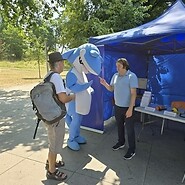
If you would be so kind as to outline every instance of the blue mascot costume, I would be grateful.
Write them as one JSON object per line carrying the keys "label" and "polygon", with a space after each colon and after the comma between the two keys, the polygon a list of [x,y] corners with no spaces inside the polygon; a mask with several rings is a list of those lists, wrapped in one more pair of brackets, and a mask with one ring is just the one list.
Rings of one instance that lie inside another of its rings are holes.
{"label": "blue mascot costume", "polygon": [[95,75],[99,75],[101,71],[101,64],[102,58],[100,54],[99,50],[95,45],[89,43],[85,44],[84,44],[77,48],[72,49],[62,54],[62,57],[69,61],[72,65],[72,67],[66,76],[66,87],[69,92],[67,93],[74,93],[75,95],[75,100],[68,103],[67,108],[66,122],[69,128],[69,137],[67,142],[67,146],[71,149],[77,151],[81,148],[79,144],[84,144],[86,143],[86,139],[82,136],[80,134],[80,127],[82,120],[83,115],[87,115],[89,113],[91,104],[91,94],[93,90],[91,86],[93,82],[92,80],[88,82],[88,80],[86,74],[90,73]]}

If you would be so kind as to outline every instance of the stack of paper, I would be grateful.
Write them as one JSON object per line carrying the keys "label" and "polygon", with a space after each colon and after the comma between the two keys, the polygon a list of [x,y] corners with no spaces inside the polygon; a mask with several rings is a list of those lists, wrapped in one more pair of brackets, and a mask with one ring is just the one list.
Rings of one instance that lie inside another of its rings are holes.
{"label": "stack of paper", "polygon": [[145,91],[142,97],[140,105],[142,107],[147,107],[149,104],[151,100],[151,92],[149,91]]}

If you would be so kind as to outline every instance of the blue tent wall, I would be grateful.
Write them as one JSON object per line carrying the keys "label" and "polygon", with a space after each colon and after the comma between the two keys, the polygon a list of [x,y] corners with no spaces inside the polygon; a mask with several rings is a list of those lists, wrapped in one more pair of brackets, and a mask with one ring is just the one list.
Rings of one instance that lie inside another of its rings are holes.
{"label": "blue tent wall", "polygon": [[[82,124],[82,126],[98,131],[103,131],[104,129],[104,121],[112,117],[113,113],[113,93],[110,92],[103,87],[99,82],[99,78],[93,75],[88,75],[88,80],[93,80],[93,82],[92,86],[94,90],[94,92],[92,95],[92,100],[91,109],[89,114],[83,117]],[[134,72],[135,72],[138,77],[142,78],[146,78],[147,76],[147,65],[148,67],[147,61],[147,57],[144,55],[133,54],[118,52],[112,51],[107,48],[103,46],[99,47],[102,56],[103,56],[104,60],[102,64],[102,71],[100,75],[101,77],[105,78],[107,82],[111,82],[110,81],[113,75],[116,71],[116,60],[121,57],[125,58],[129,61],[130,69]]]}
{"label": "blue tent wall", "polygon": [[[142,78],[146,78],[147,76],[147,59],[145,55],[139,54],[141,55],[136,54],[132,54],[119,52],[115,52],[110,50],[106,50],[106,46],[105,48],[104,58],[104,62],[103,69],[104,67],[104,72],[102,75],[103,79],[104,77],[108,83],[109,83],[113,75],[116,71],[116,60],[119,58],[126,58],[129,62],[131,72],[132,70],[138,77]],[[112,105],[113,93],[109,92],[105,87],[101,87],[103,88],[103,106],[104,114],[103,119],[105,120],[109,119],[112,115]]]}
{"label": "blue tent wall", "polygon": [[[158,55],[152,56],[147,58],[145,55],[139,54],[134,54],[111,51],[105,47],[103,49],[101,48],[102,55],[104,56],[104,61],[102,65],[102,69],[101,77],[105,78],[107,82],[110,82],[112,76],[116,71],[116,60],[121,57],[127,58],[129,62],[131,70],[136,73],[139,78],[147,78],[148,80],[147,89],[153,93],[154,97],[154,104],[165,105],[170,106],[172,101],[185,101],[185,85],[184,81],[185,77],[185,54]],[[113,94],[105,89],[99,82],[99,78],[93,75],[88,75],[89,80],[93,80],[93,87],[95,91],[92,96],[92,100],[91,109],[90,113],[86,116],[84,116],[82,124],[83,126],[102,131],[104,130],[104,121],[110,118],[113,114]]]}
{"label": "blue tent wall", "polygon": [[101,85],[99,82],[99,78],[93,75],[88,75],[88,80],[93,80],[92,89],[93,87],[94,91],[92,95],[92,100],[91,107],[90,111],[88,115],[83,116],[82,125],[82,126],[87,128],[88,129],[93,130],[98,132],[102,132],[104,130],[103,117],[103,100],[102,96],[103,97]]}
{"label": "blue tent wall", "polygon": [[[115,66],[116,59],[120,57],[124,57],[128,59],[132,71],[136,73],[139,78],[146,77],[148,78],[148,88],[154,92],[156,103],[169,105],[172,100],[184,100],[185,98],[184,91],[185,93],[183,82],[185,67],[185,55],[182,54],[185,53],[185,5],[181,0],[177,0],[172,6],[156,19],[148,23],[132,29],[110,34],[93,37],[89,38],[89,42],[95,44],[100,48],[104,61],[102,68],[102,72],[101,76],[105,78],[109,82],[114,72],[116,71]],[[100,125],[101,129],[103,129],[103,121],[109,118],[112,113],[112,94],[108,92],[101,86],[96,78],[91,76],[90,79],[95,79],[95,91],[99,94],[94,96],[92,107],[94,107],[94,103],[97,103],[97,97],[103,98],[96,107],[103,110],[102,114],[98,119],[91,121],[92,116],[88,116],[96,114],[96,110],[92,109],[89,115],[83,120],[83,124],[92,128],[96,125]],[[169,82],[173,79],[173,83],[169,83]],[[172,54],[180,54],[178,55],[170,55]]]}
{"label": "blue tent wall", "polygon": [[[113,113],[113,93],[112,93],[108,91],[99,83],[99,79],[97,76],[91,75],[86,75],[88,76],[88,80],[93,80],[92,88],[94,89],[94,93],[92,95],[92,100],[91,109],[89,114],[83,117],[82,124],[82,126],[87,128],[98,132],[104,130],[104,121],[112,117]],[[146,78],[147,76],[147,66],[148,66],[147,62],[147,58],[145,55],[131,54],[119,52],[112,51],[107,48],[103,46],[99,46],[100,51],[102,56],[104,59],[102,65],[102,71],[100,75],[101,77],[105,78],[107,82],[111,82],[110,81],[113,75],[116,71],[116,60],[121,57],[125,58],[129,61],[130,69],[134,72],[135,72],[138,77],[142,78]]]}
{"label": "blue tent wall", "polygon": [[164,105],[170,106],[172,101],[185,101],[185,85],[184,81],[185,77],[185,54],[172,54],[170,55],[159,55],[151,57],[151,61],[149,62],[148,79],[148,88],[154,95],[154,103]]}
{"label": "blue tent wall", "polygon": [[[88,74],[87,77],[89,81],[92,80],[93,80],[93,83],[91,87],[95,90],[94,91],[92,94],[92,101],[90,111],[88,115],[83,116],[82,123],[81,125],[85,128],[89,130],[91,130],[97,132],[102,132],[104,131],[103,114],[103,93],[101,85],[99,82],[99,77],[92,75]],[[102,47],[100,46],[99,48],[102,58],[104,58],[104,49],[103,45]],[[103,66],[102,68],[102,73],[103,71]],[[100,76],[102,75],[101,73]]]}

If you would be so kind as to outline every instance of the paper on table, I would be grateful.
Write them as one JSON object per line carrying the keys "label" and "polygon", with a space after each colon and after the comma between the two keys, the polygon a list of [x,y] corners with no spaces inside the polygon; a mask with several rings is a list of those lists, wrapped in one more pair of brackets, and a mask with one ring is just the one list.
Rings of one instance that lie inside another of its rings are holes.
{"label": "paper on table", "polygon": [[151,98],[151,92],[149,91],[145,91],[142,97],[140,105],[141,107],[145,107],[149,105]]}

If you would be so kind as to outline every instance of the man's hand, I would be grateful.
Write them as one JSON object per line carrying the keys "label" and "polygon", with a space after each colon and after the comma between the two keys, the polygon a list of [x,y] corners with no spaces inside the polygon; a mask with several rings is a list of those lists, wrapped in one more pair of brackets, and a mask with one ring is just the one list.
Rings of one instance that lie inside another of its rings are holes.
{"label": "man's hand", "polygon": [[109,85],[106,81],[106,80],[100,77],[99,76],[100,81],[100,85],[101,83],[107,90],[112,91],[114,90],[113,86]]}
{"label": "man's hand", "polygon": [[100,82],[101,84],[105,86],[107,84],[106,80],[100,77],[99,76]]}
{"label": "man's hand", "polygon": [[127,118],[131,117],[133,113],[133,109],[130,109],[130,107],[127,111],[125,117],[126,115],[126,119]]}

